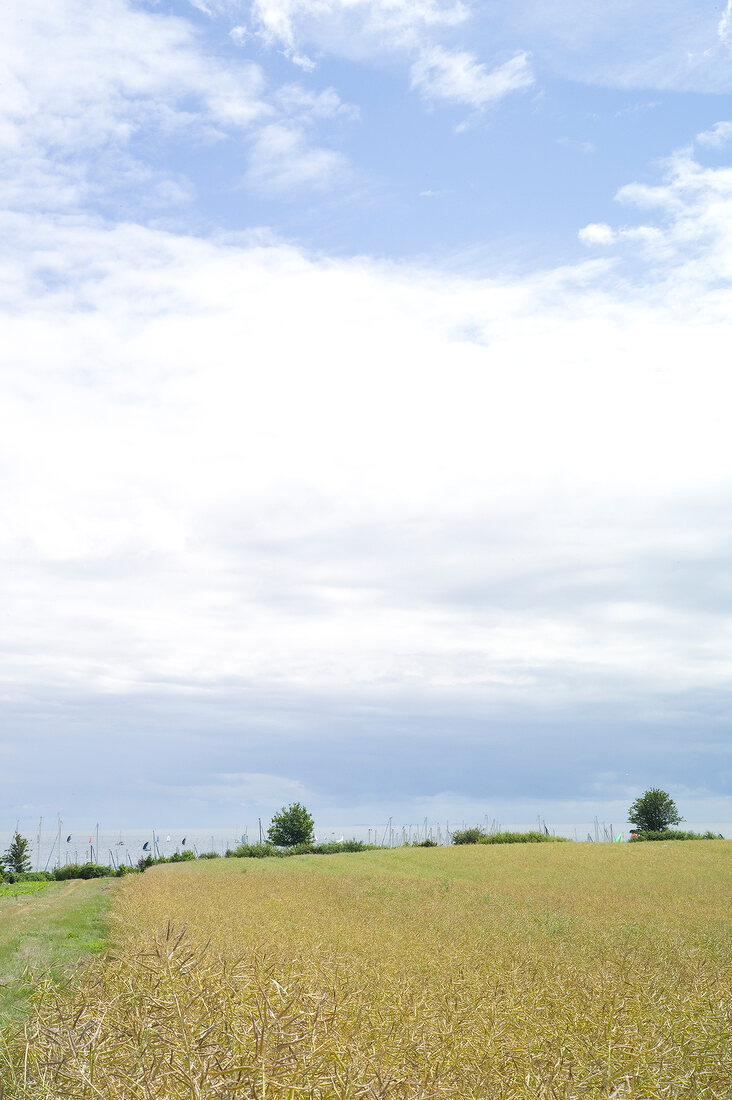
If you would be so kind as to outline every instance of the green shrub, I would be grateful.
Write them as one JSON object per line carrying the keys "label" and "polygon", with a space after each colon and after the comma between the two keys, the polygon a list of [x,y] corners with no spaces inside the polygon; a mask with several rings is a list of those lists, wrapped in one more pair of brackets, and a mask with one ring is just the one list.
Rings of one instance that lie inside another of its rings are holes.
{"label": "green shrub", "polygon": [[92,863],[86,863],[82,865],[78,864],[68,864],[56,870],[53,876],[55,880],[60,881],[72,879],[90,879],[111,876],[115,874],[114,870],[109,867]]}
{"label": "green shrub", "polygon": [[686,831],[665,829],[661,831],[651,831],[653,830],[640,831],[631,835],[630,839],[631,843],[654,841],[687,840],[709,840],[724,839],[721,834],[716,834],[710,831],[703,833],[696,833],[692,831]]}
{"label": "green shrub", "polygon": [[370,845],[358,840],[336,841],[314,844],[304,842],[289,848],[277,847],[267,843],[263,844],[242,844],[233,849],[227,849],[226,857],[243,858],[256,858],[275,857],[280,858],[299,855],[325,855],[375,850],[380,846]]}
{"label": "green shrub", "polygon": [[230,857],[241,858],[262,858],[274,856],[284,855],[286,852],[279,851],[273,846],[269,844],[245,844],[235,847],[237,848],[227,850],[226,855]]}
{"label": "green shrub", "polygon": [[457,845],[470,844],[475,844],[481,842],[486,835],[483,829],[476,827],[455,831],[452,837],[452,843]]}
{"label": "green shrub", "polygon": [[375,849],[378,846],[368,845],[361,841],[355,840],[335,841],[321,843],[311,847],[312,854],[324,855],[357,852]]}
{"label": "green shrub", "polygon": [[199,854],[199,859],[216,859],[221,858],[220,853],[213,851],[203,852]]}
{"label": "green shrub", "polygon": [[566,842],[568,838],[551,836],[539,831],[531,831],[523,833],[513,832],[499,832],[488,834],[482,829],[477,827],[455,832],[453,836],[453,844],[503,844],[526,843]]}
{"label": "green shrub", "polygon": [[420,842],[415,842],[414,847],[432,847],[437,846],[437,842],[431,838],[427,838]]}
{"label": "green shrub", "polygon": [[499,844],[563,842],[568,842],[566,837],[557,837],[536,831],[530,831],[525,833],[507,832],[500,832],[487,835],[481,838],[479,843],[484,844]]}
{"label": "green shrub", "polygon": [[44,871],[34,872],[21,872],[7,871],[3,874],[0,874],[0,881],[4,880],[10,883],[37,882],[52,881],[54,876],[51,872]]}

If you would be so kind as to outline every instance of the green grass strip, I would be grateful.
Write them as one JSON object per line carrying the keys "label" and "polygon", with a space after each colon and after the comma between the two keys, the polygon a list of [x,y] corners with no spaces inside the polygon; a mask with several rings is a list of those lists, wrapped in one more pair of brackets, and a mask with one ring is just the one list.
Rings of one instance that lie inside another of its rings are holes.
{"label": "green grass strip", "polygon": [[107,915],[117,880],[105,880],[3,884],[0,888],[0,1025],[22,1015],[36,978],[42,975],[58,981],[66,978],[81,957],[100,952],[106,948],[108,936]]}

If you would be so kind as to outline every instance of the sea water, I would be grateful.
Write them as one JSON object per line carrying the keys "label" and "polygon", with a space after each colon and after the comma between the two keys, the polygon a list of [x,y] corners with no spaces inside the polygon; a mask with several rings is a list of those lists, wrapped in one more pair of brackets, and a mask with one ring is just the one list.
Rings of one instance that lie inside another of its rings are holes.
{"label": "sea water", "polygon": [[[62,820],[60,835],[56,822],[44,823],[39,842],[38,823],[19,822],[20,833],[29,840],[30,858],[33,870],[50,870],[69,863],[95,862],[110,866],[125,864],[132,866],[148,855],[169,857],[186,849],[198,854],[213,852],[220,856],[242,843],[259,843],[259,825],[233,825],[228,828],[183,826],[122,828],[114,829],[105,824],[66,825]],[[353,839],[369,843],[394,847],[424,840],[425,836],[441,844],[449,843],[452,831],[466,827],[464,822],[397,823],[393,818],[391,822],[316,825],[315,834],[319,843]],[[594,822],[546,824],[550,834],[580,841],[606,842],[619,837],[625,842],[630,838],[627,823],[611,828],[610,824]],[[681,828],[700,832],[711,831],[732,839],[732,822],[684,822]],[[537,820],[531,822],[501,823],[500,830],[522,832],[537,829]],[[0,854],[9,847],[14,830],[0,830]]]}

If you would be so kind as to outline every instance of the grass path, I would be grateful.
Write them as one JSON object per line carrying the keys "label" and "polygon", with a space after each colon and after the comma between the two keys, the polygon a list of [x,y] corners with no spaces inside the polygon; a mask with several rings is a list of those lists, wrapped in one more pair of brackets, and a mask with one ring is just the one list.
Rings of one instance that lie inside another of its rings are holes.
{"label": "grass path", "polygon": [[31,989],[29,974],[46,973],[61,979],[81,957],[104,950],[107,938],[107,912],[117,884],[116,880],[103,879],[87,881],[74,880],[61,883],[50,883],[41,890],[32,894],[0,897],[0,1021],[21,1015]]}

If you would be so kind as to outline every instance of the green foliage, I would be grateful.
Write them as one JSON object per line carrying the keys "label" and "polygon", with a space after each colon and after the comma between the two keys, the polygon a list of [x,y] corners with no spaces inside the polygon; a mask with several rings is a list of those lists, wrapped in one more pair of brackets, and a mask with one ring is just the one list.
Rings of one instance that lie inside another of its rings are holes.
{"label": "green foliage", "polygon": [[300,855],[326,855],[376,850],[379,846],[366,844],[357,840],[322,843],[321,844],[303,843],[288,848],[276,847],[271,844],[242,844],[233,849],[228,849],[225,856],[239,858],[261,858],[274,857],[279,858]]}
{"label": "green foliage", "polygon": [[16,882],[13,875],[0,883],[0,898],[7,897],[15,897],[23,895],[30,896],[39,895],[47,888],[48,884],[46,881],[26,881]]}
{"label": "green foliage", "polygon": [[716,834],[710,831],[703,833],[698,833],[691,831],[685,831],[665,829],[660,831],[645,830],[631,836],[631,843],[654,841],[689,840],[711,840],[724,839],[721,834]]}
{"label": "green foliage", "polygon": [[[70,978],[75,984],[79,975],[79,958],[104,948],[107,934],[107,910],[114,893],[105,887],[109,879],[98,879],[79,884],[79,889],[69,890],[65,882],[29,881],[0,885],[0,898],[22,897],[22,907],[0,901],[2,916],[0,923],[0,1050],[8,1022],[23,1013],[27,996],[41,985],[51,989],[46,980],[66,986]],[[3,1064],[0,1068],[0,1079],[6,1087],[4,1095],[9,1098],[15,1091],[7,1085]],[[69,1098],[71,1094],[62,1086],[45,1095]]]}
{"label": "green foliage", "polygon": [[505,844],[528,843],[561,843],[568,842],[567,838],[548,835],[544,833],[536,831],[530,831],[525,833],[509,832],[499,832],[485,836],[478,842],[482,844]]}
{"label": "green foliage", "polygon": [[226,857],[245,858],[262,858],[286,854],[277,850],[271,844],[242,844],[233,849],[226,850]]}
{"label": "green foliage", "polygon": [[29,856],[29,843],[27,839],[22,836],[16,828],[9,849],[4,853],[3,862],[6,871],[18,873],[30,872],[31,868],[31,864]]}
{"label": "green foliage", "polygon": [[[208,860],[221,858],[219,853],[215,851],[210,851],[208,852],[203,852],[199,854],[199,859],[204,859]],[[165,860],[165,862],[169,862],[169,860]]]}
{"label": "green foliage", "polygon": [[314,820],[302,803],[296,802],[287,807],[282,807],[278,813],[274,814],[267,834],[270,843],[278,847],[292,848],[297,845],[308,844],[312,843],[314,828]]}
{"label": "green foliage", "polygon": [[640,831],[663,832],[671,825],[679,823],[683,820],[679,814],[675,803],[668,793],[658,788],[651,788],[638,797],[628,810],[628,820]]}
{"label": "green foliage", "polygon": [[15,872],[9,871],[4,875],[4,880],[10,883],[39,882],[43,882],[52,881],[54,876],[51,872]]}
{"label": "green foliage", "polygon": [[312,854],[324,855],[344,853],[352,853],[370,850],[375,850],[379,846],[372,845],[368,845],[361,841],[355,840],[347,840],[345,841],[321,843],[312,847]]}
{"label": "green foliage", "polygon": [[539,831],[531,831],[523,833],[513,832],[499,832],[487,834],[482,828],[476,827],[458,831],[453,834],[453,844],[498,844],[566,842],[568,838],[551,836]]}
{"label": "green foliage", "polygon": [[424,840],[419,842],[412,846],[419,847],[432,847],[437,846],[437,842],[429,837]]}
{"label": "green foliage", "polygon": [[452,837],[452,843],[456,845],[473,844],[479,843],[486,835],[483,829],[477,826],[475,827],[454,831]]}
{"label": "green foliage", "polygon": [[91,863],[83,864],[68,864],[56,870],[53,877],[58,881],[62,881],[72,879],[89,879],[114,876],[115,872],[113,868],[107,866]]}

